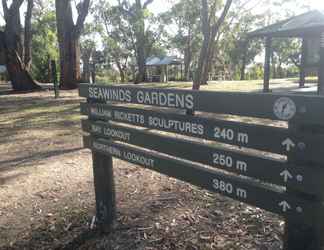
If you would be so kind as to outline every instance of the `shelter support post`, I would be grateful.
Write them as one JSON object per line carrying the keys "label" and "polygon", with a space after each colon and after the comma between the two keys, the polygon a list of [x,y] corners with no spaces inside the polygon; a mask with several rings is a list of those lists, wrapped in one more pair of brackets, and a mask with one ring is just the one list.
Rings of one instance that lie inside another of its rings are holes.
{"label": "shelter support post", "polygon": [[320,60],[318,72],[318,90],[318,94],[320,95],[324,95],[324,32],[323,30],[321,34],[320,51]]}
{"label": "shelter support post", "polygon": [[307,39],[305,38],[303,38],[302,43],[301,59],[300,72],[300,76],[299,87],[302,88],[305,86],[306,70],[305,72],[306,67],[307,49],[308,48],[307,43]]}
{"label": "shelter support post", "polygon": [[272,38],[270,37],[266,37],[265,42],[265,56],[264,73],[264,84],[263,91],[266,93],[270,92],[270,66],[271,58],[272,42]]}

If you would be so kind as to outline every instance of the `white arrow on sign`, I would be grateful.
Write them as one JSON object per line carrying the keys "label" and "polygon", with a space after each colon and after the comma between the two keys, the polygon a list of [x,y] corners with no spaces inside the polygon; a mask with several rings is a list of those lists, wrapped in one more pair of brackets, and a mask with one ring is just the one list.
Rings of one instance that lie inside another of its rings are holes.
{"label": "white arrow on sign", "polygon": [[293,148],[296,146],[294,142],[289,138],[286,139],[286,140],[282,142],[282,146],[285,146],[286,147],[286,151],[288,151],[288,152]]}
{"label": "white arrow on sign", "polygon": [[280,176],[284,177],[284,182],[286,182],[287,183],[289,179],[292,179],[293,177],[289,171],[287,170],[283,171],[281,174],[280,172]]}
{"label": "white arrow on sign", "polygon": [[291,210],[291,206],[287,203],[289,202],[283,201],[280,203],[279,202],[279,206],[282,207],[283,212],[287,212],[290,208]]}

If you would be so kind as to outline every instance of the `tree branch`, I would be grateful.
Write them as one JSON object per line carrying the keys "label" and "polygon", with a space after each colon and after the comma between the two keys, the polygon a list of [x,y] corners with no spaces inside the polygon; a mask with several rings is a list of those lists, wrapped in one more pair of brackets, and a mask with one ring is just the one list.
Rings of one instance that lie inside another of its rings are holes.
{"label": "tree branch", "polygon": [[289,56],[289,58],[296,67],[300,69],[301,67],[301,65],[298,61],[298,59],[295,59],[294,56]]}
{"label": "tree branch", "polygon": [[219,29],[220,27],[223,23],[228,13],[230,8],[233,1],[234,0],[227,0],[224,8],[222,13],[220,17],[215,24],[212,29],[212,33],[214,34],[216,34],[212,36],[215,36]]}
{"label": "tree branch", "polygon": [[202,0],[201,4],[202,4],[201,12],[202,28],[204,36],[206,37],[210,36],[208,35],[209,33],[209,20],[208,5],[207,0]]}
{"label": "tree branch", "polygon": [[11,18],[9,17],[15,14],[13,13],[17,13],[17,12],[21,6],[24,0],[13,0],[10,6],[11,7],[8,7],[7,0],[2,0],[3,11],[5,20],[7,23],[8,18]]}
{"label": "tree branch", "polygon": [[8,17],[8,13],[9,9],[8,10],[7,0],[2,0],[2,2],[4,17],[5,21],[6,21]]}
{"label": "tree branch", "polygon": [[143,9],[146,9],[148,6],[149,5],[155,0],[146,0],[146,1],[143,5]]}
{"label": "tree branch", "polygon": [[13,0],[11,5],[9,9],[10,13],[12,11],[17,11],[21,6],[24,0]]}
{"label": "tree branch", "polygon": [[29,69],[30,68],[31,60],[32,60],[31,56],[32,36],[32,28],[31,24],[32,14],[34,6],[34,0],[28,0],[27,6],[27,10],[25,18],[24,45],[24,63],[25,67]]}
{"label": "tree branch", "polygon": [[75,27],[75,31],[74,32],[76,36],[80,36],[81,33],[83,29],[85,20],[87,16],[89,11],[90,1],[91,0],[83,0],[82,4],[81,2],[80,10]]}

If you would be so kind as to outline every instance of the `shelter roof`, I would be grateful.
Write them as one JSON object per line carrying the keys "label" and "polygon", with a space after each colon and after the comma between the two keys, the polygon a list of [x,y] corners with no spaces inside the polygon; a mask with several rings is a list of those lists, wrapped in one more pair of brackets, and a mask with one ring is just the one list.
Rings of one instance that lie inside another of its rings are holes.
{"label": "shelter roof", "polygon": [[159,59],[161,58],[155,57],[154,56],[152,57],[147,58],[146,62],[146,66],[154,66],[171,65],[178,65],[183,63],[183,60],[178,58],[175,56],[167,56],[163,58]]}
{"label": "shelter roof", "polygon": [[319,32],[324,30],[324,12],[316,10],[315,10],[296,16],[292,17],[288,19],[251,32],[247,35],[250,37],[290,37],[319,36]]}

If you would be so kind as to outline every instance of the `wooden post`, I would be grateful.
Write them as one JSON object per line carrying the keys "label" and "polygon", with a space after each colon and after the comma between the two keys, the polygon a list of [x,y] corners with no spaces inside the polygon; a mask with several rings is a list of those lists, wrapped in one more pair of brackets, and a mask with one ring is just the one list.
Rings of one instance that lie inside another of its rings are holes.
{"label": "wooden post", "polygon": [[115,191],[115,187],[113,171],[113,162],[112,157],[106,156],[102,154],[93,151],[93,164],[94,182],[96,201],[96,212],[97,224],[100,230],[107,233],[112,231],[115,218],[116,218],[116,208]]}
{"label": "wooden post", "polygon": [[300,78],[299,87],[302,88],[305,86],[305,82],[306,72],[305,70],[307,57],[307,39],[305,38],[303,38],[302,43],[301,59],[300,72]]}
{"label": "wooden post", "polygon": [[[323,234],[324,230],[324,226],[323,215],[324,211],[314,211],[314,215],[318,215],[318,219],[316,220],[317,224],[313,225],[307,225],[291,220],[286,220],[285,226],[284,239],[284,250],[324,250]],[[297,191],[290,187],[287,187],[287,193],[295,196],[299,196],[303,195],[308,197],[309,199],[313,199],[318,201],[323,199],[322,198],[303,194],[299,191]],[[294,133],[298,134],[302,129],[305,133],[305,126],[289,123],[289,130]],[[304,162],[300,159],[296,159],[293,155],[288,155],[288,162],[296,166],[304,164],[308,165],[308,162]],[[303,147],[303,145],[299,143],[296,147]],[[290,209],[299,209],[293,207]],[[313,130],[309,127],[310,131]]]}
{"label": "wooden post", "polygon": [[57,98],[55,99],[59,98],[59,86],[57,76],[56,62],[55,60],[51,60],[51,69],[53,81],[54,87],[55,98]]}
{"label": "wooden post", "polygon": [[320,95],[324,95],[324,32],[323,30],[321,34],[320,51],[320,60],[318,72],[318,78],[319,83],[318,88],[318,94]]}
{"label": "wooden post", "polygon": [[271,65],[270,60],[271,62],[272,38],[270,37],[266,37],[265,44],[265,56],[264,73],[264,86],[263,91],[267,93],[268,92],[270,92],[270,63]]}

